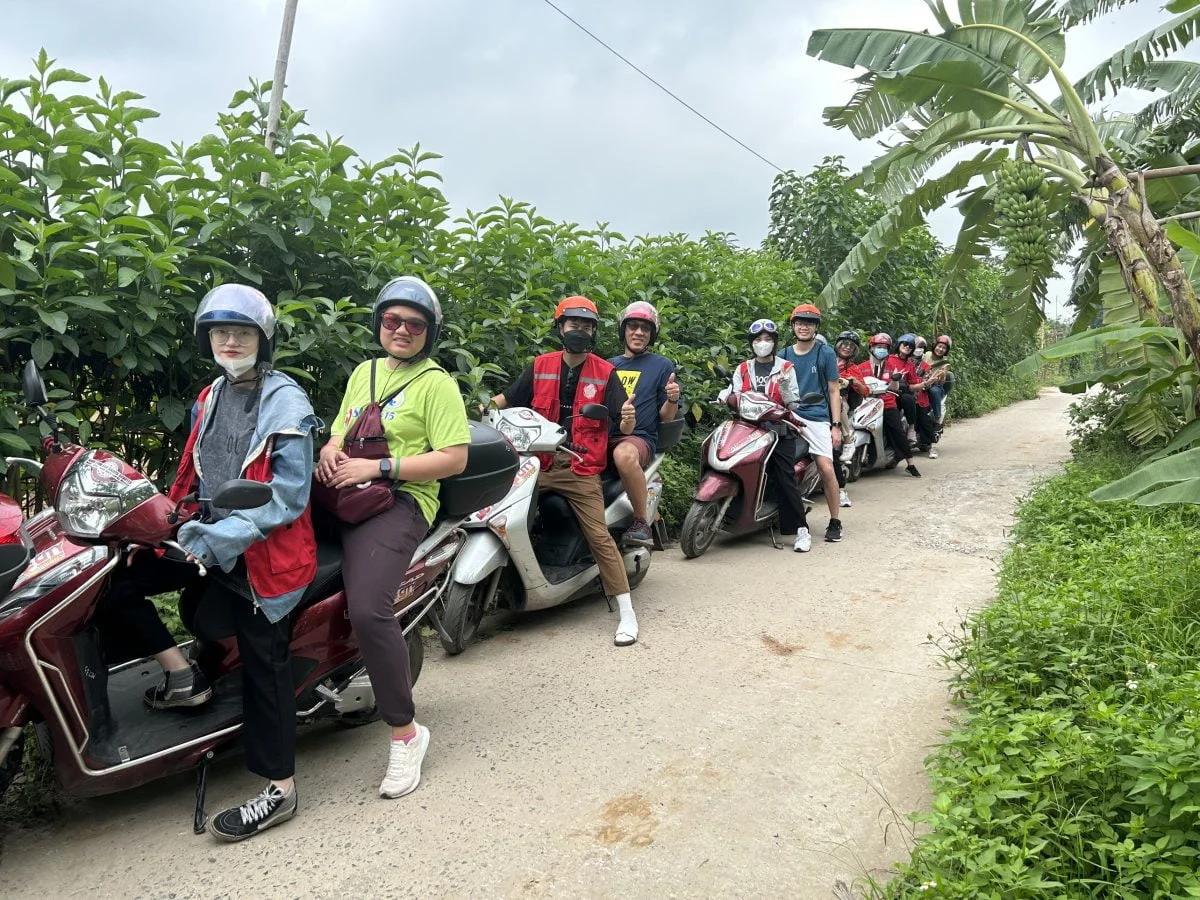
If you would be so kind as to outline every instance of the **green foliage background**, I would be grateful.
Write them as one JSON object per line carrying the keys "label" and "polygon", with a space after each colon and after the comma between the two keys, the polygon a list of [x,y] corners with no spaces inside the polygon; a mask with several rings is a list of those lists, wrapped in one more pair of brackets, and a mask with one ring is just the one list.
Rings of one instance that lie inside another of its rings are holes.
{"label": "green foliage background", "polygon": [[[720,384],[712,368],[744,357],[746,323],[764,315],[783,321],[794,304],[807,297],[869,219],[870,202],[850,186],[835,160],[801,181],[793,202],[773,208],[773,237],[763,249],[744,250],[727,234],[626,237],[603,224],[591,229],[546,219],[527,203],[505,198],[492,208],[453,219],[430,154],[417,146],[371,164],[338,139],[309,132],[302,113],[286,107],[275,153],[263,142],[270,84],[251,82],[218,117],[215,131],[190,145],[156,143],[138,135],[139,123],[156,116],[133,91],[117,91],[101,77],[91,93],[78,93],[90,78],[55,64],[43,51],[31,77],[0,82],[0,452],[27,456],[37,444],[39,431],[21,416],[19,372],[30,357],[44,369],[63,423],[151,472],[167,474],[182,445],[189,404],[213,371],[198,355],[190,331],[195,305],[209,287],[228,279],[254,283],[276,302],[280,325],[277,364],[306,385],[320,414],[335,410],[348,372],[374,349],[366,312],[377,287],[396,273],[420,274],[442,294],[448,323],[439,355],[472,404],[505,387],[535,353],[547,348],[552,304],[566,293],[584,293],[597,301],[604,316],[600,352],[617,353],[615,315],[633,298],[654,302],[664,321],[658,349],[677,362],[693,419],[703,419]],[[852,302],[834,314],[826,333],[851,322],[861,329],[931,330],[943,250],[920,229]],[[998,278],[983,269],[977,289],[956,313],[957,409],[976,413],[999,397],[973,402],[1020,354],[998,323]],[[798,251],[804,231],[814,233],[808,257]],[[681,452],[687,468],[694,460],[694,440]],[[792,240],[779,240],[787,218]]]}

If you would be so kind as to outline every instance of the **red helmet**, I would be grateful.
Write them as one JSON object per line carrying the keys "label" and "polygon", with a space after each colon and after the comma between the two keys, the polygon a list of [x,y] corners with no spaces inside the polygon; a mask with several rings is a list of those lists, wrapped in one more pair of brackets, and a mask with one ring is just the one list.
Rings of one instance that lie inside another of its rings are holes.
{"label": "red helmet", "polygon": [[653,345],[659,330],[659,317],[657,311],[653,305],[645,301],[635,301],[626,306],[619,317],[619,332],[623,343],[625,336],[625,326],[627,321],[636,320],[647,322],[651,327],[651,335],[646,347]]}
{"label": "red helmet", "polygon": [[868,348],[878,345],[883,345],[890,349],[892,346],[892,338],[886,333],[881,332],[872,336],[868,342]]}
{"label": "red helmet", "polygon": [[798,305],[794,308],[789,318],[789,322],[793,322],[798,319],[811,321],[818,325],[821,323],[822,315],[820,310],[816,305],[806,303]]}
{"label": "red helmet", "polygon": [[575,295],[566,297],[557,304],[554,313],[554,319],[556,323],[564,317],[574,317],[583,318],[599,323],[598,309],[592,301],[584,296]]}
{"label": "red helmet", "polygon": [[953,346],[953,342],[950,336],[945,334],[937,336],[935,340],[935,346],[938,344],[945,344],[948,352]]}

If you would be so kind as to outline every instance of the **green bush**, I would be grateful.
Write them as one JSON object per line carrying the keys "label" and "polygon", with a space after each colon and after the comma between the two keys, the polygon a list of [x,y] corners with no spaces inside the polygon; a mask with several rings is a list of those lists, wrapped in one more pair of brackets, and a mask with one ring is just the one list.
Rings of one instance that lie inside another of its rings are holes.
{"label": "green bush", "polygon": [[875,889],[878,895],[988,898],[1200,896],[1200,674],[1195,669],[1200,647],[1200,568],[1195,550],[1200,511],[1190,507],[1146,509],[1127,503],[1096,505],[1087,495],[1131,467],[1133,455],[1108,445],[1102,452],[1084,453],[1064,474],[1047,482],[1022,506],[995,603],[972,618],[949,658],[965,709],[961,720],[928,762],[934,794],[932,813],[916,817],[929,828],[894,882]]}

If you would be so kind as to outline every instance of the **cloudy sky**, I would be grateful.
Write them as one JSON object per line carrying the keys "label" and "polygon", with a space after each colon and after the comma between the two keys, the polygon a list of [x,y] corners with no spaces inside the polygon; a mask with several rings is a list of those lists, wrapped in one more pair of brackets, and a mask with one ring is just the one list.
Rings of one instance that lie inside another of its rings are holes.
{"label": "cloudy sky", "polygon": [[[775,171],[647,82],[540,0],[300,0],[285,97],[307,111],[313,129],[338,135],[371,160],[416,143],[440,153],[445,193],[457,211],[486,207],[501,194],[528,201],[549,217],[588,224],[605,220],[624,234],[733,231],[745,245],[758,244],[767,229],[767,198]],[[842,154],[853,168],[870,159],[879,148],[823,126],[820,109],[849,98],[848,70],[807,58],[804,51],[812,29],[863,26],[922,28],[933,25],[923,2],[912,0],[554,0],[558,6],[718,124],[781,168],[805,171],[827,155]],[[249,77],[270,78],[284,0],[104,0],[4,0],[0,50],[0,76],[24,76],[40,46],[68,67],[142,93],[162,117],[143,124],[152,139],[191,141],[212,128],[216,115]],[[1159,0],[1142,0],[1073,36],[1067,70],[1078,74],[1165,18]],[[947,241],[955,230],[953,213],[936,216],[933,228]]]}

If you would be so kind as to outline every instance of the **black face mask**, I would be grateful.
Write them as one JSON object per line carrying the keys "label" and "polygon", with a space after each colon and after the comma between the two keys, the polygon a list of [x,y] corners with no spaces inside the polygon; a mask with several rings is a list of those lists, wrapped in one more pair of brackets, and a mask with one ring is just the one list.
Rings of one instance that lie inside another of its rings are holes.
{"label": "black face mask", "polygon": [[593,342],[593,336],[587,332],[582,330],[573,330],[561,332],[561,341],[564,348],[567,352],[576,354],[586,352],[591,349]]}

